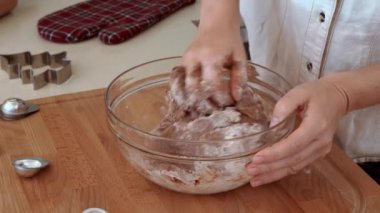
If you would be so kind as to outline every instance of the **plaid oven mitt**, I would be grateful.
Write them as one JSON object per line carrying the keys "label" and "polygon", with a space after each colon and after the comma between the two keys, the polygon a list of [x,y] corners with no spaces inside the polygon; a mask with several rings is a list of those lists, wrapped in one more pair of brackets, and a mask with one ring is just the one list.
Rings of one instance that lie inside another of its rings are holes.
{"label": "plaid oven mitt", "polygon": [[107,44],[118,44],[134,36],[158,22],[164,18],[185,6],[192,4],[196,0],[89,0],[68,7],[48,15],[40,19],[37,25],[39,34],[44,38],[53,42],[66,43],[74,43],[89,39],[98,35],[101,41]]}

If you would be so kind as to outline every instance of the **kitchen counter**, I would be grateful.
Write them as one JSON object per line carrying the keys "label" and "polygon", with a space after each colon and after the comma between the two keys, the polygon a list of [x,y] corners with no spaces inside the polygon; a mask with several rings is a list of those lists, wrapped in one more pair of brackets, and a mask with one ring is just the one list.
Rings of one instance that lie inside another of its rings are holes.
{"label": "kitchen counter", "polygon": [[22,84],[20,79],[9,80],[8,74],[0,69],[0,102],[9,97],[17,97],[25,99],[31,99],[88,90],[106,87],[110,81],[120,73],[126,69],[147,61],[170,56],[182,55],[185,50],[190,43],[196,31],[196,27],[190,22],[199,17],[199,1],[178,11],[142,33],[131,39],[123,43],[116,45],[105,45],[96,37],[86,41],[74,44],[59,44],[48,41],[39,36],[37,29],[37,23],[38,19],[50,13],[81,1],[82,0],[19,0],[17,7],[8,15],[0,19],[0,54],[10,54],[29,51],[33,54],[40,53],[46,51],[53,53],[57,53],[63,51],[67,51],[68,57],[71,60],[73,75],[68,81],[63,84],[59,85],[50,84],[38,90],[34,90],[31,84]]}

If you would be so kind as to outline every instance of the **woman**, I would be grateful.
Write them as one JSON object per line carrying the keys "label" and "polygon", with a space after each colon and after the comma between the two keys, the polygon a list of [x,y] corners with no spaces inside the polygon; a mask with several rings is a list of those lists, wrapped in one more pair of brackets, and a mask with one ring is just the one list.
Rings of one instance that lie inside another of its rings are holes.
{"label": "woman", "polygon": [[[288,138],[255,154],[247,168],[248,173],[252,175],[251,186],[257,186],[272,182],[296,172],[329,153],[334,139],[350,157],[358,163],[380,161],[380,130],[380,65],[376,65],[380,60],[380,12],[380,1],[343,0],[296,0],[288,1],[266,0],[241,0],[239,13],[239,0],[202,0],[201,5],[200,25],[196,36],[184,55],[181,63],[186,69],[186,83],[189,88],[201,85],[200,80],[217,90],[218,74],[221,67],[230,68],[231,78],[230,93],[235,100],[239,99],[242,91],[241,86],[245,83],[247,76],[245,66],[236,66],[247,61],[240,34],[240,11],[247,28],[252,61],[275,70],[296,86],[277,103],[274,110],[271,125],[275,124],[294,111],[299,111],[303,122]],[[201,79],[194,78],[194,73],[201,68]]]}

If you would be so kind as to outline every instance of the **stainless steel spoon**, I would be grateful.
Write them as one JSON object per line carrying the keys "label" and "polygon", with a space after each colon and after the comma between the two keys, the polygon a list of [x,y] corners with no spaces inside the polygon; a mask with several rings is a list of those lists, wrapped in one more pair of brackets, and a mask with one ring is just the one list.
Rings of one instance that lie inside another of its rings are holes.
{"label": "stainless steel spoon", "polygon": [[28,103],[21,99],[17,98],[9,98],[4,101],[2,105],[1,103],[0,117],[6,120],[14,120],[22,118],[27,116],[39,110],[39,108],[37,105]]}
{"label": "stainless steel spoon", "polygon": [[18,175],[22,176],[23,177],[31,177],[33,176],[42,169],[49,165],[49,163],[46,159],[38,157],[26,157],[24,158],[20,158],[13,160],[13,162],[12,163]]}

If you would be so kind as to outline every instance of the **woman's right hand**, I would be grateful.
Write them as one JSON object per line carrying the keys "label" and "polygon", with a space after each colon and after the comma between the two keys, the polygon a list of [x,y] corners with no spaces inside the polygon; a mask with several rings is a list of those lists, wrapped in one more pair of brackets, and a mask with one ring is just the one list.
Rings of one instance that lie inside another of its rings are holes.
{"label": "woman's right hand", "polygon": [[[176,82],[185,86],[175,88],[185,90],[177,93],[187,97],[180,99],[188,103],[197,103],[194,99],[207,98],[212,99],[212,103],[222,106],[230,105],[241,98],[242,88],[246,82],[246,62],[247,60],[242,39],[240,35],[240,26],[239,1],[221,0],[217,2],[208,0],[203,0],[201,7],[201,18],[198,31],[193,41],[183,56],[180,65],[181,69],[177,69],[175,76],[180,79]],[[230,74],[230,82],[226,85],[222,78],[222,73],[226,71]]]}
{"label": "woman's right hand", "polygon": [[1,17],[7,14],[13,9],[15,8],[17,4],[17,0],[1,0],[0,3],[0,17]]}

